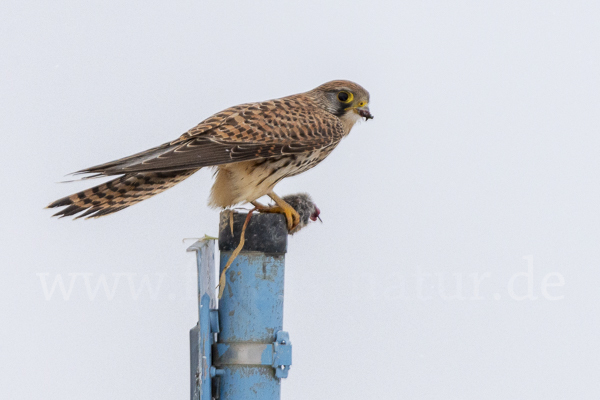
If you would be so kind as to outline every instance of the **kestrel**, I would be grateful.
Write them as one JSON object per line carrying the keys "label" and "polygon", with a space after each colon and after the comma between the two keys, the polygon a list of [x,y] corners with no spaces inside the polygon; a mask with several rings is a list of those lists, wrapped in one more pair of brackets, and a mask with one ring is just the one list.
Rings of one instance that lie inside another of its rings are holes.
{"label": "kestrel", "polygon": [[121,175],[115,179],[50,203],[49,208],[67,206],[53,216],[71,216],[83,212],[75,217],[99,217],[116,212],[149,198],[177,184],[204,167],[214,167],[216,178],[211,190],[209,206],[225,208],[247,201],[268,212],[268,208],[255,201],[266,194],[277,204],[274,211],[285,213],[289,231],[300,222],[299,214],[272,190],[284,178],[299,174],[315,166],[325,158],[350,131],[360,118],[372,119],[369,109],[369,93],[359,85],[350,81],[336,80],[324,84],[310,91],[277,99],[231,107],[208,118],[173,141],[127,157],[76,172],[76,174],[95,174],[89,177]]}

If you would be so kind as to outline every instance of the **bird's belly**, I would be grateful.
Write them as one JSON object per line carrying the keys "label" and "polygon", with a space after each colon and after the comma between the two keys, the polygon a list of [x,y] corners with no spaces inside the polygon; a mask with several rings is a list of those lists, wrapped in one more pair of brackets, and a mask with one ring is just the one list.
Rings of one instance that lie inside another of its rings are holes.
{"label": "bird's belly", "polygon": [[227,207],[240,203],[253,201],[269,193],[279,181],[287,177],[299,174],[313,167],[321,161],[326,155],[319,151],[306,154],[280,156],[280,157],[229,164],[218,167],[215,182],[212,189],[209,205],[219,207]]}

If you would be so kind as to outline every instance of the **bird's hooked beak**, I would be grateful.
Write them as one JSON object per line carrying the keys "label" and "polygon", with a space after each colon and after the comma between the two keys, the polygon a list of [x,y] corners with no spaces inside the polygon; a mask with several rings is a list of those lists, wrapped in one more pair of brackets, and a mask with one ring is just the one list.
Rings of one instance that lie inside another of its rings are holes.
{"label": "bird's hooked beak", "polygon": [[362,107],[357,109],[358,113],[360,116],[365,118],[365,121],[367,121],[374,118],[372,114],[370,112],[368,107]]}
{"label": "bird's hooked beak", "polygon": [[366,102],[361,102],[357,107],[353,108],[353,111],[362,117],[366,119],[364,120],[367,121],[374,118],[370,111]]}

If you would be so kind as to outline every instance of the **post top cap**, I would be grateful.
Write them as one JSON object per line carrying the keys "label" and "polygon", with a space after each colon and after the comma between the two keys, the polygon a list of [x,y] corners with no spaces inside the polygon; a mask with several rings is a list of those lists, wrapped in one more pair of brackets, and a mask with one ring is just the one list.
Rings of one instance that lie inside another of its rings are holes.
{"label": "post top cap", "polygon": [[[286,253],[288,233],[285,218],[282,214],[253,213],[247,227],[245,234],[245,243],[242,252],[256,251],[266,253]],[[220,217],[219,230],[219,251],[232,251],[239,245],[242,228],[248,213],[239,213],[229,210],[221,211]],[[230,213],[233,213],[233,235],[232,235],[230,223],[231,220]]]}

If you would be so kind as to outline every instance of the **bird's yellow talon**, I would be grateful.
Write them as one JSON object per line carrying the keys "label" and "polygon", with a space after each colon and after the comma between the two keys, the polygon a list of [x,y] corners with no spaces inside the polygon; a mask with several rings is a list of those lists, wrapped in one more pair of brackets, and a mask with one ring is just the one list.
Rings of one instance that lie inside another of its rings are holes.
{"label": "bird's yellow talon", "polygon": [[283,212],[286,218],[288,230],[290,231],[294,229],[299,223],[300,221],[300,217],[298,213],[290,206],[289,207],[289,208],[283,210]]}
{"label": "bird's yellow talon", "polygon": [[280,213],[285,215],[288,231],[292,231],[300,222],[300,216],[298,212],[291,206],[286,202],[274,193],[272,191],[269,195],[276,203],[278,205],[270,206],[265,206],[255,201],[251,203],[256,207],[259,212],[274,213]]}
{"label": "bird's yellow talon", "polygon": [[295,209],[273,192],[269,193],[269,195],[276,203],[279,208],[279,212],[283,213],[285,215],[288,229],[288,231],[292,231],[300,222],[300,217],[298,213]]}

